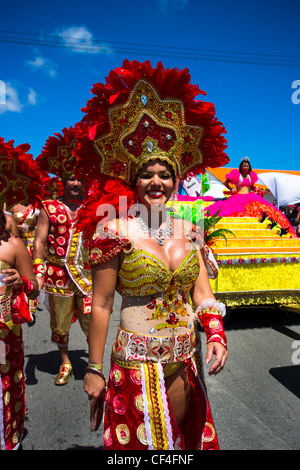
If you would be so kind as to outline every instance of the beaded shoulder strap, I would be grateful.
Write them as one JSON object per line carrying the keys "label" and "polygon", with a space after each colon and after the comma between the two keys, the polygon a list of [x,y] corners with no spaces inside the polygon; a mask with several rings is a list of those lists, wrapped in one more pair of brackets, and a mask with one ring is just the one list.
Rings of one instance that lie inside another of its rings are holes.
{"label": "beaded shoulder strap", "polygon": [[120,231],[120,235],[121,235],[127,238],[128,240],[128,236],[127,231],[123,223],[120,219],[116,219],[116,222],[118,226]]}

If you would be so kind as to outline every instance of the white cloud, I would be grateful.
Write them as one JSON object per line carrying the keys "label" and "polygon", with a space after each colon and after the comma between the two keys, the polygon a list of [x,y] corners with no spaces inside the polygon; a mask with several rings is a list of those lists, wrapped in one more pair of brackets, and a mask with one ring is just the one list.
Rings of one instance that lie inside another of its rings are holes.
{"label": "white cloud", "polygon": [[19,99],[17,90],[13,88],[10,84],[11,83],[6,83],[5,86],[5,103],[0,105],[0,114],[4,113],[6,111],[21,113],[23,106],[20,101]]}
{"label": "white cloud", "polygon": [[0,114],[7,112],[12,112],[21,113],[24,107],[28,105],[37,105],[37,93],[30,87],[27,96],[27,101],[23,102],[20,100],[18,90],[9,83],[5,83],[5,89],[4,104],[0,103]]}
{"label": "white cloud", "polygon": [[28,104],[32,105],[36,105],[37,101],[37,93],[31,88],[30,87],[29,92],[27,97],[28,103]]}
{"label": "white cloud", "polygon": [[37,56],[33,61],[29,60],[25,63],[28,65],[33,69],[36,70],[40,70],[44,72],[51,77],[51,78],[56,76],[57,72],[56,71],[56,66],[52,61],[41,56]]}
{"label": "white cloud", "polygon": [[112,52],[109,47],[102,45],[95,41],[93,35],[86,27],[82,26],[75,26],[62,29],[57,33],[64,41],[64,45],[74,52],[79,53],[97,54],[102,53],[108,53]]}

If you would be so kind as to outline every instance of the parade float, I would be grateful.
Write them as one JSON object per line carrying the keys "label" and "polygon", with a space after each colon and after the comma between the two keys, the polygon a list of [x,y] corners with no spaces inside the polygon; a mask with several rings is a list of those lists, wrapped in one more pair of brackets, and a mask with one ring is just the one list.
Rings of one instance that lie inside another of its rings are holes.
{"label": "parade float", "polygon": [[285,309],[300,313],[300,240],[284,215],[280,216],[278,209],[267,202],[258,205],[254,200],[248,204],[246,213],[244,207],[239,213],[238,206],[234,216],[219,216],[219,212],[215,213],[209,209],[214,207],[215,201],[210,198],[206,199],[205,195],[199,198],[184,195],[182,204],[197,204],[199,213],[199,207],[204,213],[204,220],[199,222],[203,225],[205,241],[212,251],[219,268],[218,276],[210,281],[215,297],[226,304],[228,315],[231,309],[250,307],[264,307]]}

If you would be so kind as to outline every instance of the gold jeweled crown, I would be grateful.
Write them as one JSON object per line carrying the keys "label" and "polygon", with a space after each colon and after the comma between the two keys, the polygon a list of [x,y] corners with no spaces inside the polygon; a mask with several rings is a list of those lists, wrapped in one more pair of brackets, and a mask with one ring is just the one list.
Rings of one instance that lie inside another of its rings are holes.
{"label": "gold jeweled crown", "polygon": [[138,171],[147,162],[158,158],[169,163],[179,178],[189,170],[202,162],[202,155],[199,145],[204,129],[200,126],[186,124],[183,102],[175,98],[160,99],[159,94],[148,81],[141,79],[134,86],[125,104],[109,108],[110,133],[95,139],[94,145],[101,158],[100,170],[103,174],[120,178],[128,182],[134,181]]}

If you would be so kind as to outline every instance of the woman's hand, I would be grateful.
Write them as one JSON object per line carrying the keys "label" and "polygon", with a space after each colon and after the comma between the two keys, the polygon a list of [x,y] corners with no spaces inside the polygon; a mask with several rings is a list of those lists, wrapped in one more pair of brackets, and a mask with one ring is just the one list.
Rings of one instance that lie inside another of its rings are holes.
{"label": "woman's hand", "polygon": [[96,374],[89,372],[87,372],[84,378],[84,383],[83,387],[85,392],[88,394],[88,398],[90,401],[90,406],[91,406],[95,405],[99,397],[103,394],[105,394],[106,388],[106,384],[102,377]]}
{"label": "woman's hand", "polygon": [[9,287],[18,288],[22,287],[23,283],[22,277],[21,277],[19,273],[16,269],[10,268],[12,269],[8,269],[2,270],[2,274],[7,274],[7,277],[2,281]]}
{"label": "woman's hand", "polygon": [[213,355],[216,355],[215,360],[213,364],[211,366],[209,370],[209,375],[217,375],[224,368],[226,360],[227,360],[228,353],[226,348],[220,343],[216,342],[212,342],[208,343],[207,347],[206,364],[210,363],[213,358]]}

